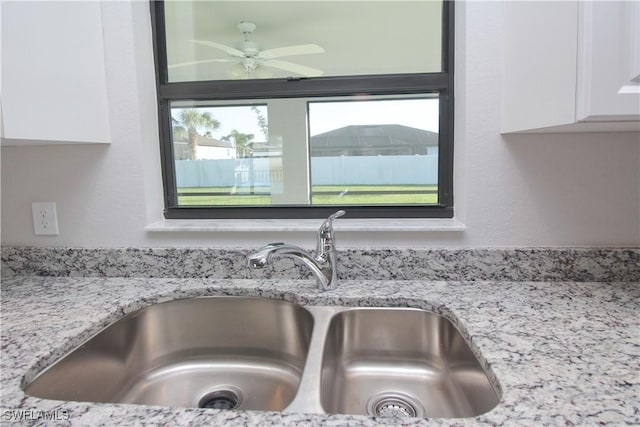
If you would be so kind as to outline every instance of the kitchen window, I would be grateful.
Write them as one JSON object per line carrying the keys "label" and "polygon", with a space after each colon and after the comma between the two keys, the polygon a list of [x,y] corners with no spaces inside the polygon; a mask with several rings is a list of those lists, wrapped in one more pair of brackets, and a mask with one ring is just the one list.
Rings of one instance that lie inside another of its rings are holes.
{"label": "kitchen window", "polygon": [[350,217],[376,218],[387,217],[446,218],[453,217],[453,2],[423,1],[311,1],[161,1],[151,3],[154,38],[166,218],[298,218],[323,217],[339,208],[348,207]]}

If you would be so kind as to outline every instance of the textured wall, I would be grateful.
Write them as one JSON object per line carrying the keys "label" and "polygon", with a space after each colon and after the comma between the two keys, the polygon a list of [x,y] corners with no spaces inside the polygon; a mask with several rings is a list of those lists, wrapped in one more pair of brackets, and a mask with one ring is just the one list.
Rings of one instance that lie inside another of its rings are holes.
{"label": "textured wall", "polygon": [[[456,217],[469,227],[463,232],[345,232],[338,238],[341,246],[410,247],[563,246],[640,246],[640,141],[637,133],[608,133],[500,136],[499,130],[502,71],[501,6],[499,2],[468,2],[458,3],[455,184]],[[187,246],[251,247],[274,240],[288,240],[308,246],[313,245],[313,233],[184,233],[147,233],[144,226],[162,217],[162,200],[148,13],[145,3],[108,2],[105,6],[105,42],[112,142],[108,147],[82,146],[8,147],[2,148],[2,245],[102,247]],[[57,201],[61,235],[55,237],[37,237],[33,235],[30,208],[33,201]]]}

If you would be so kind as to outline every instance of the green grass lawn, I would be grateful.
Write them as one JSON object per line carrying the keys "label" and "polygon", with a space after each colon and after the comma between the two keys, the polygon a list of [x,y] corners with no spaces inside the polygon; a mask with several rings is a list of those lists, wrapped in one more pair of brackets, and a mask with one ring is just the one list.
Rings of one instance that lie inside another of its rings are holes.
{"label": "green grass lawn", "polygon": [[[395,185],[391,186],[314,186],[312,194],[312,205],[367,205],[410,204],[434,204],[438,203],[437,194],[437,186],[433,185],[427,186],[406,186]],[[267,194],[248,194],[248,188],[241,188],[236,194],[232,194],[232,187],[200,187],[196,188],[179,188],[178,202],[180,206],[266,206],[271,205],[271,196]],[[265,193],[269,192],[269,187],[254,187],[254,193]]]}

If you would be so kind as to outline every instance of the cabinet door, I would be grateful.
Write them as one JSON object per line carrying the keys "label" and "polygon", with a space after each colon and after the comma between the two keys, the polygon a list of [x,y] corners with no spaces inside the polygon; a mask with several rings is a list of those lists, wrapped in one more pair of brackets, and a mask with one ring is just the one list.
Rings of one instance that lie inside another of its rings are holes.
{"label": "cabinet door", "polygon": [[3,145],[14,145],[60,143],[109,143],[110,137],[101,11],[101,3],[96,1],[12,1],[2,3],[2,115],[4,128]]}
{"label": "cabinet door", "polygon": [[578,7],[577,2],[565,1],[505,1],[502,6],[504,37],[504,67],[501,108],[503,133],[527,131],[575,124],[576,80],[577,21]]}
{"label": "cabinet door", "polygon": [[579,3],[579,18],[578,61],[576,116],[577,121],[631,121],[640,119],[640,68],[638,60],[640,49],[640,3],[635,1],[586,1]]}

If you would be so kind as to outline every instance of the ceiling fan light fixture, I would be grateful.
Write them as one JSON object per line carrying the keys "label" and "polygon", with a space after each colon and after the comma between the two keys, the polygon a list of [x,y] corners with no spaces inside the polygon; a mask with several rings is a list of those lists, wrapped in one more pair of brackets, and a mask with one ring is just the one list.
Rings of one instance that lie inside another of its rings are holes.
{"label": "ceiling fan light fixture", "polygon": [[272,73],[271,73],[263,67],[261,67],[258,61],[254,58],[244,58],[242,61],[232,66],[229,71],[230,74],[233,79],[242,79],[263,78],[267,78],[272,77]]}
{"label": "ceiling fan light fixture", "polygon": [[259,66],[258,62],[255,58],[251,57],[246,57],[241,60],[240,63],[243,66],[245,70],[249,72],[254,70]]}

